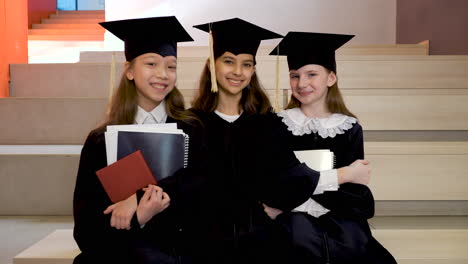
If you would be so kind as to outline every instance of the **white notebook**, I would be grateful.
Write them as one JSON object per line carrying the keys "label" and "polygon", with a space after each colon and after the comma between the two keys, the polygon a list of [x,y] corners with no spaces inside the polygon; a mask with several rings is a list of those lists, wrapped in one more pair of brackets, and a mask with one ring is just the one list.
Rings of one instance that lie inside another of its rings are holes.
{"label": "white notebook", "polygon": [[317,149],[319,150],[314,150],[294,151],[294,152],[299,161],[305,163],[309,167],[317,171],[329,170],[334,168],[334,153],[327,149]]}
{"label": "white notebook", "polygon": [[[321,149],[317,150],[313,150],[295,151],[294,152],[299,161],[304,163],[313,170],[320,171],[332,169],[334,168],[334,162],[335,160],[333,152],[327,149]],[[293,210],[295,212],[304,212],[312,216],[317,218],[329,212],[329,210],[310,198],[307,201]]]}

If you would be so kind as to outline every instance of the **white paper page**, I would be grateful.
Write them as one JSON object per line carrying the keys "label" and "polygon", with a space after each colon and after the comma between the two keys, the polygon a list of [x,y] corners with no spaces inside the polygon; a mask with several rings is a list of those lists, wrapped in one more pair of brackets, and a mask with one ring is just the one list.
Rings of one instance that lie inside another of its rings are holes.
{"label": "white paper page", "polygon": [[[318,171],[333,169],[334,161],[334,153],[327,149],[320,149],[318,150],[314,150],[294,151],[294,153],[300,162],[302,162],[312,169]],[[312,199],[310,197],[306,202],[292,210],[298,212],[305,212],[315,217],[318,217],[322,215],[327,213],[329,210],[324,207]]]}
{"label": "white paper page", "polygon": [[314,170],[319,171],[333,169],[334,161],[333,154],[330,150],[322,149],[317,150],[313,150],[295,151],[294,152],[299,161],[305,163],[306,165]]}
{"label": "white paper page", "polygon": [[184,134],[183,130],[177,128],[177,123],[165,123],[163,124],[159,124],[139,125],[135,124],[131,125],[119,125],[107,126],[107,132],[105,132],[105,142],[106,148],[107,164],[109,165],[117,161],[117,155],[118,133],[119,131],[136,132],[152,132],[163,133],[180,134]]}

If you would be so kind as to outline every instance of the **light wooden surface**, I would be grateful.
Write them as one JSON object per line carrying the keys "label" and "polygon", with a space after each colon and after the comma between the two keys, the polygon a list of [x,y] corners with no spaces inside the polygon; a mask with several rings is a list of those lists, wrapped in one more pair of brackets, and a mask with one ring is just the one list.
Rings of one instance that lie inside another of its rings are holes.
{"label": "light wooden surface", "polygon": [[[339,56],[346,55],[424,55],[428,55],[429,47],[428,41],[423,43],[413,44],[386,44],[364,45],[356,45],[352,46],[346,45],[337,50],[336,54]],[[80,63],[110,62],[111,60],[112,53],[115,53],[118,61],[125,61],[123,51],[87,51],[85,52],[81,52],[80,57]],[[209,51],[207,46],[178,46],[178,58],[189,57],[202,57],[207,58],[209,55]],[[268,56],[271,51],[276,47],[272,46],[267,46],[261,45],[257,52],[257,56]]]}
{"label": "light wooden surface", "polygon": [[3,182],[0,186],[0,215],[68,215],[72,214],[72,202],[79,160],[79,155],[0,155],[0,178]]}
{"label": "light wooden surface", "polygon": [[345,100],[349,108],[357,115],[364,130],[464,130],[468,130],[468,95],[430,95],[394,96],[367,96],[345,96]]}
{"label": "light wooden surface", "polygon": [[383,245],[395,256],[399,263],[468,263],[468,252],[467,248],[468,242],[468,230],[464,229],[446,230],[447,229],[435,230],[426,230],[389,229],[387,230],[373,230],[372,232],[378,241]]}
{"label": "light wooden surface", "polygon": [[60,229],[55,231],[38,242],[20,253],[13,260],[13,264],[68,264],[73,262],[74,257],[78,255],[80,251],[73,238],[73,229]]}
{"label": "light wooden surface", "polygon": [[468,200],[468,178],[466,174],[468,170],[468,142],[365,142],[365,148],[366,158],[372,163],[372,176],[370,186],[374,194],[375,200]]}
{"label": "light wooden surface", "polygon": [[[419,94],[435,90],[451,90],[452,94],[458,90],[468,90],[468,56],[343,56],[337,60],[338,68],[339,86],[344,92],[351,90],[367,94],[382,93],[389,94],[415,92]],[[109,88],[110,63],[80,63],[76,64],[11,64],[11,96],[18,97],[85,97],[89,96],[100,97],[107,96]],[[178,59],[178,89],[196,89],[206,58],[194,57],[183,57]],[[272,57],[257,57],[257,73],[262,84],[268,90],[274,89],[276,81],[276,59]],[[289,90],[288,70],[286,60],[281,58],[280,70],[280,89]],[[123,67],[123,63],[117,63],[115,86],[119,82]]]}
{"label": "light wooden surface", "polygon": [[[4,127],[0,132],[0,144],[82,144],[87,134],[100,123],[104,120],[108,99],[102,98],[11,98],[0,98],[0,118]],[[462,131],[468,129],[468,95],[426,96],[367,96],[345,96],[348,105],[359,118],[364,131]],[[197,90],[182,90],[188,108]],[[272,103],[274,99],[274,91],[267,91]]]}
{"label": "light wooden surface", "polygon": [[[398,263],[425,264],[445,263],[450,264],[468,263],[468,253],[466,246],[468,243],[468,229],[373,229],[372,232],[378,241],[397,259]],[[14,259],[14,264],[64,264],[72,263],[73,258],[80,252],[73,238],[71,229],[63,229],[55,231],[29,248],[17,255]]]}
{"label": "light wooden surface", "polygon": [[[423,215],[434,214],[459,215],[468,213],[468,178],[466,174],[468,167],[468,142],[365,142],[365,149],[366,157],[372,164],[372,176],[370,186],[377,202],[389,202],[376,205],[377,215],[410,215],[419,214]],[[0,215],[62,215],[71,213],[71,202],[79,160],[79,155],[42,155],[34,154],[12,155],[5,154],[0,156],[0,177],[4,184],[0,185]]]}
{"label": "light wooden surface", "polygon": [[8,145],[9,144],[82,144],[90,131],[103,121],[107,103],[107,98],[0,98],[0,120],[2,120],[2,129],[0,129],[0,144]]}

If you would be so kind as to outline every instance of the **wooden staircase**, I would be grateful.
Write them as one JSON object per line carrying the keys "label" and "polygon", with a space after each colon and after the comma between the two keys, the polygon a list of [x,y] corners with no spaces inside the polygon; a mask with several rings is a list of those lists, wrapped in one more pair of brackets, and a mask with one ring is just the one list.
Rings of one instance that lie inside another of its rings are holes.
{"label": "wooden staircase", "polygon": [[52,15],[47,19],[43,19],[40,24],[33,24],[32,29],[29,30],[28,40],[59,41],[103,41],[105,30],[97,23],[105,21],[105,11],[57,11],[57,13]]}

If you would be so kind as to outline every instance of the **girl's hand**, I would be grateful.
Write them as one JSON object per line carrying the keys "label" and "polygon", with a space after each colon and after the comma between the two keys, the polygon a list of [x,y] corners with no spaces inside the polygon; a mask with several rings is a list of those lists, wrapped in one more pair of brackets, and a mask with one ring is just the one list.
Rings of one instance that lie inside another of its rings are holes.
{"label": "girl's hand", "polygon": [[361,184],[368,185],[370,181],[371,173],[371,169],[367,160],[357,160],[348,166],[338,169],[338,183],[340,184],[348,182]]}
{"label": "girl's hand", "polygon": [[277,216],[284,212],[280,210],[275,208],[270,207],[264,204],[262,204],[264,208],[265,213],[272,219],[275,220]]}
{"label": "girl's hand", "polygon": [[139,203],[136,211],[139,223],[142,225],[146,224],[153,216],[161,212],[167,208],[170,204],[170,198],[167,193],[163,192],[163,189],[157,186],[153,185],[149,185],[148,188],[144,188],[145,192],[142,198]]}
{"label": "girl's hand", "polygon": [[119,229],[125,229],[129,230],[131,227],[131,220],[133,216],[137,209],[137,199],[136,194],[134,194],[127,199],[116,203],[108,207],[103,213],[106,214],[112,213],[111,220],[111,226]]}

